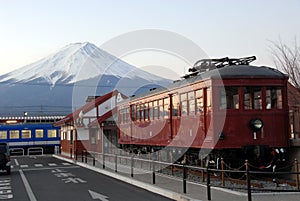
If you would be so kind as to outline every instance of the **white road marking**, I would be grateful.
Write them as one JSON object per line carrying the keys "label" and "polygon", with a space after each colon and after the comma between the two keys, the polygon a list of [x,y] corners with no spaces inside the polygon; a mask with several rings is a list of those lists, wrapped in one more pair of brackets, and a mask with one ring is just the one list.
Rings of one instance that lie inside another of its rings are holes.
{"label": "white road marking", "polygon": [[62,163],[62,165],[68,166],[72,164],[69,163]]}
{"label": "white road marking", "polygon": [[24,174],[22,170],[19,170],[19,172],[21,176],[22,180],[24,184],[24,186],[30,199],[30,201],[37,201],[37,200],[31,188],[29,183]]}
{"label": "white road marking", "polygon": [[21,168],[28,168],[28,165],[20,165]]}
{"label": "white road marking", "polygon": [[11,185],[10,181],[11,182],[10,178],[3,178],[5,179],[0,179],[0,200],[7,199],[12,199],[13,197],[13,193]]}
{"label": "white road marking", "polygon": [[57,166],[57,164],[53,163],[48,163],[48,165],[54,167],[52,166]]}
{"label": "white road marking", "polygon": [[43,164],[34,164],[35,167],[43,167]]}
{"label": "white road marking", "polygon": [[95,191],[88,190],[88,191],[90,194],[93,200],[94,198],[94,200],[97,199],[103,201],[108,201],[109,197],[106,196],[99,193],[93,192]]}
{"label": "white road marking", "polygon": [[17,166],[19,166],[19,164],[17,160],[18,159],[14,159],[16,167]]}

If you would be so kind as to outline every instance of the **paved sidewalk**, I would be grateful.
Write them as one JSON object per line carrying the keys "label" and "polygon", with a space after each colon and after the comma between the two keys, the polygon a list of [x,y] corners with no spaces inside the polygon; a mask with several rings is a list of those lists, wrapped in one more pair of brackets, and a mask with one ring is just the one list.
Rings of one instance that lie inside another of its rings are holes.
{"label": "paved sidewalk", "polygon": [[[118,165],[118,174],[114,170],[114,164],[106,162],[106,168],[104,169],[102,168],[102,164],[96,160],[95,166],[93,166],[92,161],[88,161],[88,163],[84,163],[70,159],[64,156],[60,155],[54,155],[54,157],[67,161],[92,170],[139,187],[148,190],[175,200],[182,201],[192,201],[207,200],[207,190],[206,185],[189,182],[187,182],[187,192],[185,195],[183,192],[183,184],[182,179],[175,178],[159,174],[155,174],[155,184],[152,184],[152,173],[150,172],[146,173],[141,171],[137,168],[134,168],[134,174],[132,179],[130,169],[128,166]],[[211,200],[216,201],[247,201],[248,199],[247,195],[248,194],[216,187],[211,187]],[[300,200],[300,193],[259,193],[252,193],[252,201],[266,201],[271,199],[273,201],[296,201]]]}

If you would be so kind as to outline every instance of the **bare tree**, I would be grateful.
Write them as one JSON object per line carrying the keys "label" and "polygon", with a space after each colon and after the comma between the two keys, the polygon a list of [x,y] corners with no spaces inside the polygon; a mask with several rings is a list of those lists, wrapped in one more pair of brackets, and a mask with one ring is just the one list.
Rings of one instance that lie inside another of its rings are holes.
{"label": "bare tree", "polygon": [[283,43],[281,39],[280,38],[278,42],[275,42],[271,41],[271,47],[270,45],[271,52],[273,56],[275,65],[277,69],[282,71],[288,74],[290,83],[293,85],[300,91],[300,47],[297,43],[296,37],[293,42],[292,46],[289,46]]}

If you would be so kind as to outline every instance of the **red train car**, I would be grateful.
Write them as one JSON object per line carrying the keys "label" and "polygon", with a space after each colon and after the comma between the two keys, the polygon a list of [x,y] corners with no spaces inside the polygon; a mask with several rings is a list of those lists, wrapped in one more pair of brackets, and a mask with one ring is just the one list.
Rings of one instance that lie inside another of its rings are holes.
{"label": "red train car", "polygon": [[210,60],[200,60],[190,69],[191,73],[184,76],[182,80],[175,82],[170,86],[166,88],[153,89],[149,93],[128,99],[121,103],[118,108],[119,143],[125,148],[147,151],[159,149],[166,149],[176,155],[186,153],[194,156],[193,162],[209,154],[210,160],[217,160],[222,157],[228,160],[241,160],[248,159],[251,163],[261,167],[265,167],[273,165],[277,162],[285,160],[285,153],[289,143],[288,126],[288,112],[287,89],[288,76],[272,68],[252,66],[248,64],[256,57],[248,57],[239,59],[231,59],[227,58]]}

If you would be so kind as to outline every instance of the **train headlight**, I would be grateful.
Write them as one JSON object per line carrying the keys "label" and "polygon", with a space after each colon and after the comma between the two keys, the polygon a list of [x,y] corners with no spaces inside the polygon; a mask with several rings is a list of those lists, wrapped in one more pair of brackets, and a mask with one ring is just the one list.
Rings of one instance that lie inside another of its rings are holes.
{"label": "train headlight", "polygon": [[259,131],[263,128],[264,125],[262,120],[258,118],[250,120],[250,127],[254,132]]}

